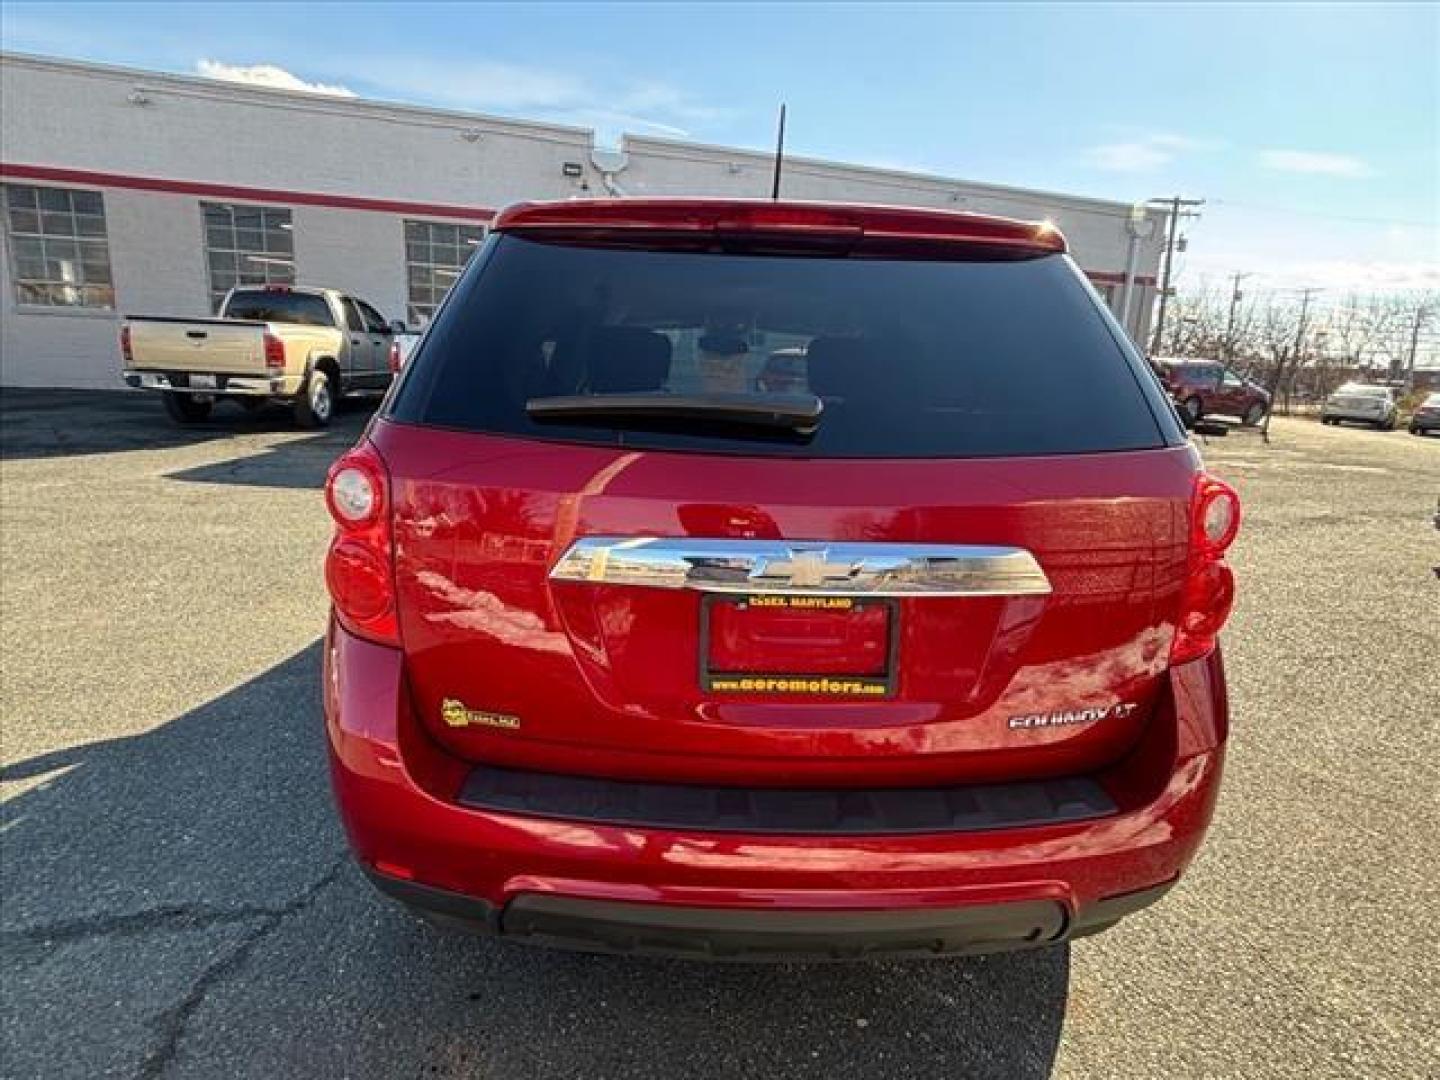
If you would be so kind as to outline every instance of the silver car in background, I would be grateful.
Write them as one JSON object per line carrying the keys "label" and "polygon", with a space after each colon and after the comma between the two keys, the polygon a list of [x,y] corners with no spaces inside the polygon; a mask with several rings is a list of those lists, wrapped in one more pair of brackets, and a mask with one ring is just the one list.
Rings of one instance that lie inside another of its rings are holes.
{"label": "silver car in background", "polygon": [[1391,430],[1396,426],[1398,410],[1394,389],[1386,386],[1352,383],[1346,383],[1339,388],[1325,400],[1320,419],[1326,424],[1337,424],[1344,422],[1366,423],[1380,429]]}

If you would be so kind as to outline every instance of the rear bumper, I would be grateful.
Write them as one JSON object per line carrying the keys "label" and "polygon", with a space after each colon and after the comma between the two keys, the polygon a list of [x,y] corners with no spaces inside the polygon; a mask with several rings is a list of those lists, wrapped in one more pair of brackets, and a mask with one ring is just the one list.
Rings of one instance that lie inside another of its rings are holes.
{"label": "rear bumper", "polygon": [[441,919],[529,940],[578,948],[728,958],[953,954],[1037,946],[1094,932],[1157,898],[1182,873],[1198,847],[1213,810],[1222,768],[1227,713],[1219,654],[1171,672],[1172,690],[1139,746],[1103,780],[1116,802],[1116,812],[1088,820],[902,835],[830,835],[716,832],[540,817],[460,805],[468,766],[435,747],[410,714],[400,652],[359,640],[332,625],[326,647],[325,708],[336,799],[356,856],[382,890]]}
{"label": "rear bumper", "polygon": [[[180,373],[128,369],[121,372],[123,381],[132,388],[194,394],[236,396],[287,397],[298,393],[304,377],[298,375],[244,376],[198,372]],[[216,381],[214,386],[192,387],[186,381],[190,374],[205,375]]]}
{"label": "rear bumper", "polygon": [[1098,932],[1158,900],[1171,887],[1169,882],[1091,905],[1082,919],[1073,919],[1063,903],[1053,900],[1018,901],[960,906],[887,910],[776,910],[736,907],[718,908],[595,900],[539,893],[520,895],[502,909],[482,899],[400,880],[367,868],[368,877],[379,891],[439,923],[478,933],[574,950],[733,961],[785,959],[838,960],[956,956],[1034,947]]}

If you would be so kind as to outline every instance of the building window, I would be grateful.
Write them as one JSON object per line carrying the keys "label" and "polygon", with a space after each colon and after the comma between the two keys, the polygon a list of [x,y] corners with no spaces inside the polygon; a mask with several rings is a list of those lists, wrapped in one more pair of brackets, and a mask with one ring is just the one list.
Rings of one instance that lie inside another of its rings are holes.
{"label": "building window", "polygon": [[407,322],[421,327],[429,322],[439,304],[483,239],[485,230],[482,226],[414,221],[404,221],[408,290]]}
{"label": "building window", "polygon": [[4,184],[5,219],[9,235],[17,303],[25,305],[114,309],[115,303],[102,194],[91,191]]}
{"label": "building window", "polygon": [[239,285],[294,284],[295,276],[291,210],[284,208],[222,204],[202,203],[210,294],[212,310],[218,312],[228,290]]}

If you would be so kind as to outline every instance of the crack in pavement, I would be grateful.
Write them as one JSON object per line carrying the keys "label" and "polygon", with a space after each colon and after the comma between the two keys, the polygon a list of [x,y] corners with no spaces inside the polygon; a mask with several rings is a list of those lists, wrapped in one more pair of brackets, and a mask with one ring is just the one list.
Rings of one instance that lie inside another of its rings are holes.
{"label": "crack in pavement", "polygon": [[49,945],[102,936],[119,937],[137,936],[157,930],[198,930],[261,919],[285,913],[285,908],[254,905],[231,908],[220,908],[205,904],[184,904],[168,906],[120,915],[105,915],[45,924],[0,932],[0,943],[7,948],[29,945]]}
{"label": "crack in pavement", "polygon": [[[144,1080],[162,1077],[175,1060],[190,1019],[214,987],[242,968],[257,945],[276,930],[285,919],[310,907],[324,890],[334,883],[350,860],[348,852],[342,852],[332,863],[326,873],[290,902],[275,908],[256,908],[244,917],[261,919],[259,925],[241,939],[231,951],[201,972],[181,1001],[149,1022],[159,1031],[159,1043],[145,1058],[136,1075]],[[214,921],[235,921],[227,918]]]}

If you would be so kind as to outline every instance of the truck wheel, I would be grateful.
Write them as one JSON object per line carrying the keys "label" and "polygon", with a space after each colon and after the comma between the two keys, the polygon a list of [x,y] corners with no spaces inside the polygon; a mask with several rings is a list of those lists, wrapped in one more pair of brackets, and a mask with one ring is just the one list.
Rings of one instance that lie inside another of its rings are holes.
{"label": "truck wheel", "polygon": [[186,425],[201,422],[208,418],[214,403],[208,399],[201,399],[189,394],[176,392],[163,392],[162,398],[165,409],[172,420],[179,424]]}
{"label": "truck wheel", "polygon": [[302,392],[295,402],[295,417],[299,426],[307,428],[325,427],[329,425],[334,411],[334,391],[329,373],[325,369],[317,367],[312,371]]}
{"label": "truck wheel", "polygon": [[1251,405],[1242,419],[1242,425],[1251,427],[1259,425],[1264,418],[1266,410],[1264,405],[1258,402]]}
{"label": "truck wheel", "polygon": [[1181,409],[1188,426],[1192,426],[1202,418],[1203,412],[1203,406],[1199,396],[1192,396],[1181,402]]}

